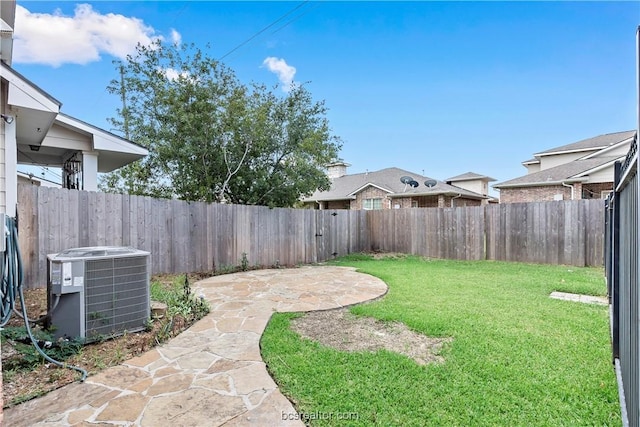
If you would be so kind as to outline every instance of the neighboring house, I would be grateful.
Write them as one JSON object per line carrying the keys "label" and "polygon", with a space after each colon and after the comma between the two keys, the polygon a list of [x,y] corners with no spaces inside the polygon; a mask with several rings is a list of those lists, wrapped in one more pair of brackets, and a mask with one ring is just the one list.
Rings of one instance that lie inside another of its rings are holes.
{"label": "neighboring house", "polygon": [[468,172],[457,176],[449,178],[445,180],[445,183],[487,196],[486,203],[496,203],[499,201],[489,195],[489,182],[497,181],[496,179],[483,175],[472,172]]}
{"label": "neighboring house", "polygon": [[61,184],[44,178],[43,177],[39,177],[32,173],[17,171],[17,182],[20,184],[28,184],[36,186],[41,186],[50,187],[61,188]]}
{"label": "neighboring house", "polygon": [[17,194],[17,164],[40,165],[61,168],[61,185],[66,188],[96,191],[98,172],[110,172],[147,155],[148,151],[144,148],[118,136],[60,112],[61,103],[11,67],[13,44],[13,30],[15,22],[15,0],[2,0],[0,11],[0,112],[2,116],[0,123],[0,212],[5,212],[10,216],[14,217]]}
{"label": "neighboring house", "polygon": [[534,154],[534,158],[521,163],[528,169],[529,174],[507,181],[492,186],[500,192],[500,203],[587,199],[604,198],[613,189],[614,173],[614,162],[625,158],[632,142],[636,137],[636,131],[632,130],[601,135]]}
{"label": "neighboring house", "polygon": [[346,173],[349,164],[342,162],[338,162],[327,166],[327,173],[332,183],[330,190],[326,191],[317,191],[302,201],[306,207],[317,209],[349,209],[353,210],[366,209],[392,209],[418,207],[441,207],[478,206],[486,202],[488,197],[483,194],[469,190],[398,168],[392,167],[373,172],[368,172],[350,175]]}

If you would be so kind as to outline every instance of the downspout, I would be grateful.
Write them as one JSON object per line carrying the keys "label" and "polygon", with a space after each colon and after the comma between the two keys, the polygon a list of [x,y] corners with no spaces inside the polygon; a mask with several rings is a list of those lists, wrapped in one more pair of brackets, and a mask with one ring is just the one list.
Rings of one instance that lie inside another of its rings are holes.
{"label": "downspout", "polygon": [[460,192],[459,194],[451,199],[451,208],[455,207],[454,206],[454,200],[461,197],[462,195]]}
{"label": "downspout", "polygon": [[562,183],[561,181],[562,186],[566,187],[571,189],[571,200],[574,200],[574,189],[573,185],[569,185],[567,184],[563,181]]}

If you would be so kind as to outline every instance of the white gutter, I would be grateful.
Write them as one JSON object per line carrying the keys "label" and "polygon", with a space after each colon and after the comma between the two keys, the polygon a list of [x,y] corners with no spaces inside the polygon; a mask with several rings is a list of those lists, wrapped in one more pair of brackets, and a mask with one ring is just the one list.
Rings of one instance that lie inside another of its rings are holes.
{"label": "white gutter", "polygon": [[574,189],[573,185],[569,185],[564,182],[562,182],[562,186],[567,187],[571,189],[571,200],[575,200],[574,197]]}
{"label": "white gutter", "polygon": [[451,208],[455,207],[454,206],[454,200],[463,196],[462,195],[460,192],[458,195],[453,197],[451,200]]}
{"label": "white gutter", "polygon": [[584,182],[588,181],[588,177],[582,177],[578,178],[567,179],[558,181],[547,181],[527,183],[505,184],[498,184],[491,186],[495,189],[506,188],[535,187],[544,186],[563,185],[563,183],[571,183]]}

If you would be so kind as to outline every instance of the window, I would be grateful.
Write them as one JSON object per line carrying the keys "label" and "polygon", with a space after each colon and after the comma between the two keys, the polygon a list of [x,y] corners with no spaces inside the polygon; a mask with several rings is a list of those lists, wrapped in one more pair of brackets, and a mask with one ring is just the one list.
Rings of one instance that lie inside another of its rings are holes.
{"label": "window", "polygon": [[382,199],[380,198],[367,198],[369,199],[364,199],[363,204],[363,209],[368,210],[373,210],[382,209]]}
{"label": "window", "polygon": [[411,206],[412,208],[416,208],[419,207],[419,204],[417,200],[412,200],[411,202]]}

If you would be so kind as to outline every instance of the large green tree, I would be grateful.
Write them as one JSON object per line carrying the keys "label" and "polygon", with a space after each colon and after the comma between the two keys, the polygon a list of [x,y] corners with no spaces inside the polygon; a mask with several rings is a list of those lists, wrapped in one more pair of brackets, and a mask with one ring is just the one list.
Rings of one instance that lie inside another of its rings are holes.
{"label": "large green tree", "polygon": [[117,65],[119,75],[108,87],[109,92],[121,97],[122,107],[111,121],[129,139],[147,147],[150,153],[148,157],[104,176],[100,184],[103,190],[158,197],[177,197],[184,200],[277,206],[293,206],[302,196],[309,195],[317,189],[327,189],[330,183],[323,171],[324,165],[337,159],[341,141],[331,133],[326,115],[327,110],[323,102],[315,102],[304,85],[296,85],[287,93],[282,95],[257,84],[243,85],[231,70],[193,46],[177,46],[159,42],[149,47],[139,46],[136,53]]}

